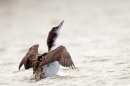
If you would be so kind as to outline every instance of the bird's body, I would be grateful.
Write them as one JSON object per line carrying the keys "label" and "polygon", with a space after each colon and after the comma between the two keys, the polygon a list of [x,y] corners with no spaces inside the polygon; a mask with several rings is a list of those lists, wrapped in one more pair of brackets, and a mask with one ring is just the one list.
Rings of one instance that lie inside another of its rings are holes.
{"label": "bird's body", "polygon": [[59,69],[60,65],[58,62],[59,61],[55,61],[46,65],[42,66],[43,72],[43,77],[47,77],[55,75],[57,73]]}

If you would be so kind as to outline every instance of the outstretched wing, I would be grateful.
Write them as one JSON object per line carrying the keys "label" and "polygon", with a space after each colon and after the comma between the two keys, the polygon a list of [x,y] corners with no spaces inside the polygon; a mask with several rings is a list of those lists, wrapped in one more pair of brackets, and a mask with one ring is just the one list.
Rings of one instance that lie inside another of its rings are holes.
{"label": "outstretched wing", "polygon": [[64,21],[62,21],[57,27],[53,27],[49,33],[48,35],[47,42],[48,50],[49,52],[54,45],[55,47],[55,43],[57,38],[59,34],[60,29],[63,24]]}
{"label": "outstretched wing", "polygon": [[50,52],[43,58],[42,57],[42,61],[40,65],[42,68],[42,66],[52,62],[57,61],[63,66],[66,67],[75,68],[75,66],[71,58],[70,54],[69,54],[64,46],[61,46],[59,47],[54,50]]}
{"label": "outstretched wing", "polygon": [[32,62],[34,58],[35,58],[38,53],[38,49],[39,45],[37,44],[35,45],[34,45],[30,48],[29,49],[27,53],[22,60],[19,65],[19,71],[21,67],[24,63],[25,70],[26,69],[28,69],[32,67]]}
{"label": "outstretched wing", "polygon": [[65,67],[71,67],[72,69],[76,67],[75,66],[72,60],[70,55],[65,48],[64,48],[61,53],[61,55],[59,61],[60,64]]}

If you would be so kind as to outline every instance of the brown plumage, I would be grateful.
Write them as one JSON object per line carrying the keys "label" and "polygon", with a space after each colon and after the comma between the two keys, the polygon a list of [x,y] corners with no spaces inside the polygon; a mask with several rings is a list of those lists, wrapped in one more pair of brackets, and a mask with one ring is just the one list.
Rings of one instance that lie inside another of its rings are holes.
{"label": "brown plumage", "polygon": [[[39,45],[38,44],[34,45],[30,48],[29,49],[27,53],[22,60],[19,65],[19,71],[21,67],[24,64],[25,69],[33,68],[33,74],[35,74],[36,81],[37,80],[38,80],[42,78],[44,78],[44,74],[46,73],[49,73],[47,72],[43,73],[45,72],[43,71],[42,67],[49,64],[50,63],[57,61],[60,63],[56,65],[60,66],[58,65],[60,64],[65,67],[75,68],[75,66],[72,60],[70,55],[64,46],[60,46],[53,50],[50,49],[55,45],[55,42],[59,34],[59,31],[61,27],[62,26],[64,21],[62,21],[57,27],[53,27],[49,33],[48,36],[47,40],[48,52],[41,54],[38,53],[38,49]],[[50,66],[51,70],[53,70],[54,69],[54,71],[57,66],[54,66],[54,68],[51,68]],[[47,70],[50,70],[49,67],[47,67],[45,67],[49,69]],[[57,73],[56,71],[54,74]],[[56,70],[58,70],[57,68]]]}
{"label": "brown plumage", "polygon": [[50,52],[45,56],[43,56],[42,61],[40,64],[40,67],[42,67],[42,66],[52,62],[57,61],[63,66],[66,67],[75,68],[75,66],[72,60],[70,55],[64,46],[61,46],[57,48]]}
{"label": "brown plumage", "polygon": [[25,70],[26,69],[28,69],[32,67],[32,60],[37,56],[35,55],[39,55],[38,50],[39,45],[37,44],[34,45],[30,48],[29,49],[27,53],[22,60],[19,65],[19,71],[21,67],[24,63]]}

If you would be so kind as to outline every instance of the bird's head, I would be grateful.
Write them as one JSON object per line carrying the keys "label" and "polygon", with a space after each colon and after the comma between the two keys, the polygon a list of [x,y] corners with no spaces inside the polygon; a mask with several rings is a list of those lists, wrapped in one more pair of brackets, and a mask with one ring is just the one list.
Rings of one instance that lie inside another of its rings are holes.
{"label": "bird's head", "polygon": [[58,26],[54,27],[53,27],[51,31],[55,32],[56,33],[60,30],[64,22],[64,19]]}

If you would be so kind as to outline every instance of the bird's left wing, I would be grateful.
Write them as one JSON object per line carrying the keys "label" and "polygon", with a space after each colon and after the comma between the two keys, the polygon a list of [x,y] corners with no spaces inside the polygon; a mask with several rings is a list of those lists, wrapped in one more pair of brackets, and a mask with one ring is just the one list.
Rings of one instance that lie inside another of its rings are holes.
{"label": "bird's left wing", "polygon": [[34,58],[35,58],[38,53],[38,49],[39,45],[37,44],[35,45],[34,45],[30,48],[29,49],[27,53],[21,61],[19,65],[19,71],[21,67],[24,63],[25,70],[26,69],[28,69],[32,67],[32,63]]}

